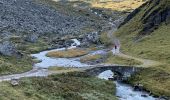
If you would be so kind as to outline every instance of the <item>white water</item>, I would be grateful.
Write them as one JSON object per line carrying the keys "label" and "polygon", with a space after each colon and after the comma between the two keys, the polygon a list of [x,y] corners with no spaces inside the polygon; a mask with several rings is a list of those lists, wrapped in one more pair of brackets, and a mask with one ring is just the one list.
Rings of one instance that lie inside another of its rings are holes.
{"label": "white water", "polygon": [[[87,67],[90,65],[85,64],[75,60],[76,59],[62,58],[55,58],[47,57],[46,55],[48,52],[55,51],[65,50],[65,48],[61,48],[57,49],[44,51],[41,52],[36,54],[32,54],[32,56],[38,58],[36,59],[41,60],[41,62],[34,65],[35,67],[46,68],[53,66],[66,67]],[[80,42],[76,39],[71,39],[75,42],[67,49],[77,48],[75,47],[80,45]]]}
{"label": "white water", "polygon": [[[119,99],[120,100],[157,100],[157,99],[153,97],[148,95],[149,94],[145,92],[135,91],[133,89],[130,85],[124,84],[120,82],[114,82],[116,85],[116,95]],[[108,80],[108,78],[112,78],[113,76],[113,72],[110,70],[106,70],[108,71],[105,71],[99,74],[98,77],[98,78]],[[140,95],[145,95],[148,97],[143,97]]]}

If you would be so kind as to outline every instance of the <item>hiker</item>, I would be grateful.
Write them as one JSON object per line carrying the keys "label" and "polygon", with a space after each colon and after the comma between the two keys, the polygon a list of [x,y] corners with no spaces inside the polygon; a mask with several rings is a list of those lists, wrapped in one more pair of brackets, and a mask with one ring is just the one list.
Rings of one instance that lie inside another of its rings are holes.
{"label": "hiker", "polygon": [[115,45],[115,51],[117,49],[117,45]]}

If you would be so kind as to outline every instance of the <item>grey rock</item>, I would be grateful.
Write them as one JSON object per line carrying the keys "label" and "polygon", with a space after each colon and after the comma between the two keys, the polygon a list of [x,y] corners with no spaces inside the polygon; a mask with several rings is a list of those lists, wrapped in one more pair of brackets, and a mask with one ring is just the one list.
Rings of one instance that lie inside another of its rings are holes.
{"label": "grey rock", "polygon": [[[79,34],[82,29],[86,26],[92,26],[98,22],[92,21],[91,22],[90,18],[80,15],[78,15],[76,16],[69,12],[66,13],[68,14],[65,14],[47,4],[41,3],[40,2],[42,1],[28,0],[0,0],[0,31],[5,31],[3,30],[9,31],[13,30],[16,31],[12,33],[20,33],[25,32],[41,34],[47,33],[64,34]],[[93,26],[96,27],[96,26],[97,25]]]}
{"label": "grey rock", "polygon": [[83,36],[81,36],[82,40],[81,38],[81,46],[88,46],[91,44],[89,43],[97,44],[101,43],[99,41],[99,36],[98,32],[90,32],[92,33],[88,33]]}
{"label": "grey rock", "polygon": [[38,38],[38,35],[36,34],[29,34],[25,36],[25,39],[26,41],[34,43],[37,42]]}
{"label": "grey rock", "polygon": [[18,54],[17,53],[17,51],[14,44],[12,42],[8,41],[3,41],[5,42],[0,43],[0,52],[2,55],[11,56]]}

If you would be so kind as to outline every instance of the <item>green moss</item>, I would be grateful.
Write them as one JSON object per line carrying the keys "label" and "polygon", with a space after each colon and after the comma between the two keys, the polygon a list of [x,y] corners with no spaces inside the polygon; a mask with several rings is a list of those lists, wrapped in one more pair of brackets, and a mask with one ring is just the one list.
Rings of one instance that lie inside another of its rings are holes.
{"label": "green moss", "polygon": [[0,83],[0,86],[3,88],[0,88],[0,95],[1,93],[0,99],[5,100],[31,100],[78,100],[96,100],[100,99],[109,100],[117,100],[115,96],[114,97],[115,89],[115,85],[112,83],[114,82],[102,80],[94,77],[89,76],[84,73],[80,72],[76,72],[78,73],[70,73],[58,75],[53,75],[46,78],[25,78],[21,80],[20,79],[20,84],[17,86],[13,87],[7,82]]}

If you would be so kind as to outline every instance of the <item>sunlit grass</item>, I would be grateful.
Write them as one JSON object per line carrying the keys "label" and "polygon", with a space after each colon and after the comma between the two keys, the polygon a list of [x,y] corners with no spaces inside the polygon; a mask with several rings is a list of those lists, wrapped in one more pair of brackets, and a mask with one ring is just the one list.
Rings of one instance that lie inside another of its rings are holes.
{"label": "sunlit grass", "polygon": [[88,50],[78,49],[67,49],[69,50],[55,51],[50,52],[46,55],[49,57],[53,57],[64,58],[68,58],[77,57],[85,55],[89,52]]}
{"label": "sunlit grass", "polygon": [[142,0],[125,0],[118,2],[115,1],[114,3],[113,0],[108,0],[104,1],[104,0],[103,1],[99,0],[97,0],[91,3],[92,5],[92,7],[101,8],[109,9],[117,11],[123,11],[135,9],[137,8],[145,2]]}

